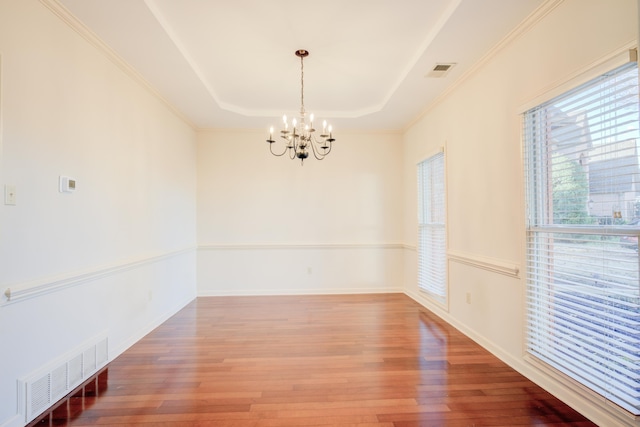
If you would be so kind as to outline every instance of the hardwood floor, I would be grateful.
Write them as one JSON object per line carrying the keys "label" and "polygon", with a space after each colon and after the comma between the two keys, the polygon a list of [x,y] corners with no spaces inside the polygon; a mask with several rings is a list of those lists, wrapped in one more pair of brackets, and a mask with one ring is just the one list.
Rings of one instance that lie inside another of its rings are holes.
{"label": "hardwood floor", "polygon": [[466,337],[403,294],[376,295],[239,297],[210,297],[198,298],[111,363],[102,373],[32,424],[64,426],[217,426],[228,427],[315,426],[403,427],[414,426],[595,426],[591,422],[510,368]]}

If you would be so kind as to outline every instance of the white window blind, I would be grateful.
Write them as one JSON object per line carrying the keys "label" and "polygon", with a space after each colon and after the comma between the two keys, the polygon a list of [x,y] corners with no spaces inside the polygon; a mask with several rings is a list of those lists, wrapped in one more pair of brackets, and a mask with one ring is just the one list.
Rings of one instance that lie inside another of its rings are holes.
{"label": "white window blind", "polygon": [[632,414],[640,415],[640,283],[638,245],[640,214],[640,195],[638,87],[638,72],[636,63],[630,63],[524,113],[524,125],[527,184],[527,352],[581,383]]}
{"label": "white window blind", "polygon": [[444,153],[441,152],[418,164],[418,221],[419,225],[418,248],[418,286],[430,296],[442,304],[446,303],[447,293],[446,261],[445,194]]}

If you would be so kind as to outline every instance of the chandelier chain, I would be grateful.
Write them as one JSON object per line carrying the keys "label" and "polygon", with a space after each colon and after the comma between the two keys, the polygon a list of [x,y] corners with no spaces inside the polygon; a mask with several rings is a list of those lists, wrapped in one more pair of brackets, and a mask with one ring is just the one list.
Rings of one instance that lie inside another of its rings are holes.
{"label": "chandelier chain", "polygon": [[304,105],[304,57],[302,56],[300,57],[301,63],[301,113],[304,117],[305,110]]}

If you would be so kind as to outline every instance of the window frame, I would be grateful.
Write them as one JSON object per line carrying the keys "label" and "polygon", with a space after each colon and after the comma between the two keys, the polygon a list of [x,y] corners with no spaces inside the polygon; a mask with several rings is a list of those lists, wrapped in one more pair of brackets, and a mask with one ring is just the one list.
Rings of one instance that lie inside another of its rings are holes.
{"label": "window frame", "polygon": [[[446,155],[444,146],[417,163],[417,195],[418,207],[417,212],[418,216],[417,220],[418,226],[417,236],[418,240],[417,251],[417,289],[432,302],[444,310],[448,310],[449,295],[447,249],[448,242],[447,233],[447,195],[446,172]],[[436,251],[437,258],[430,263],[426,258],[425,245],[428,241],[432,250]],[[427,212],[427,205],[432,206],[434,202],[440,205],[435,207],[438,212]],[[438,241],[429,240],[427,236],[423,236],[424,231],[442,240]],[[425,186],[429,186],[431,191],[435,188],[441,191],[436,194],[432,191],[425,193]],[[436,215],[442,222],[430,221],[426,218]],[[436,172],[440,172],[438,181],[434,182],[430,180]],[[439,171],[434,170],[433,166],[438,167]]]}
{"label": "window frame", "polygon": [[[529,129],[525,123],[523,134],[523,156],[525,163],[525,185],[527,222],[526,227],[525,252],[527,269],[526,278],[526,335],[525,349],[527,356],[539,361],[575,381],[579,381],[567,373],[566,366],[558,366],[553,360],[540,357],[540,352],[531,351],[531,334],[540,333],[539,329],[532,332],[531,325],[537,321],[531,318],[530,306],[551,301],[557,303],[558,299],[531,299],[532,286],[533,275],[538,274],[539,270],[532,271],[531,264],[539,262],[539,258],[554,261],[549,254],[553,252],[552,256],[559,256],[550,248],[547,253],[542,255],[532,249],[536,239],[546,234],[551,237],[551,242],[563,233],[587,236],[621,236],[630,233],[629,228],[613,226],[609,224],[591,225],[559,225],[547,220],[555,214],[547,200],[553,196],[549,191],[552,162],[550,153],[553,149],[546,147],[537,148],[541,152],[532,156]],[[619,62],[623,55],[618,55],[612,60],[607,62],[586,75],[580,75],[581,81],[572,80],[570,88],[563,84],[562,90],[555,89],[553,96],[549,96],[544,100],[537,100],[535,105],[531,105],[521,111],[526,123],[526,113],[545,105],[578,88],[583,84],[615,70],[629,61]],[[640,414],[640,405],[633,407],[620,403],[620,399],[609,395],[600,388],[579,382],[589,388],[589,392],[613,402],[619,408],[628,413]],[[537,166],[533,167],[527,163],[536,161]],[[635,52],[629,58],[635,63]],[[556,271],[549,267],[554,278]],[[632,232],[640,235],[639,229]],[[583,372],[583,378],[589,375]],[[555,323],[550,329],[555,330]],[[555,282],[550,282],[555,287]],[[546,145],[552,144],[546,141]]]}

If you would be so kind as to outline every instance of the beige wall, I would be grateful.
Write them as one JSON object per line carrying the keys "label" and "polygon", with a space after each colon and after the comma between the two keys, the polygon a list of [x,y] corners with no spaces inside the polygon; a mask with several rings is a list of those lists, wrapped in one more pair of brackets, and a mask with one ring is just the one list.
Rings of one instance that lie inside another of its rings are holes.
{"label": "beige wall", "polygon": [[[564,0],[499,50],[403,133],[339,132],[333,155],[323,161],[298,162],[270,156],[263,132],[219,130],[196,132],[142,86],[36,0],[0,0],[0,34],[2,143],[0,153],[0,184],[17,186],[17,206],[0,205],[0,290],[50,289],[14,302],[0,296],[0,426],[22,426],[16,412],[16,380],[99,333],[108,333],[113,357],[196,295],[405,291],[515,367],[605,426],[614,419],[602,408],[529,363],[524,356],[524,207],[519,113],[524,108],[608,57],[636,43],[638,14],[635,0]],[[416,163],[445,145],[447,154],[450,305],[446,310],[431,304],[416,289]],[[57,193],[57,176],[66,174],[78,179],[78,190],[72,195]]]}
{"label": "beige wall", "polygon": [[269,152],[265,134],[259,132],[214,130],[199,133],[198,150],[198,240],[199,244],[198,279],[200,295],[284,293],[329,293],[399,291],[402,285],[402,192],[402,144],[400,134],[382,133],[375,134],[344,132],[338,134],[332,153],[324,160],[307,159],[302,166],[299,161],[273,157]]}
{"label": "beige wall", "polygon": [[[442,309],[430,303],[416,289],[415,251],[406,251],[404,279],[406,291],[508,362],[604,425],[613,425],[601,406],[593,405],[570,388],[533,367],[524,357],[525,333],[525,261],[524,257],[525,217],[521,147],[521,113],[527,104],[532,107],[567,82],[574,84],[587,76],[583,74],[617,53],[635,45],[637,32],[636,0],[566,0],[535,22],[458,83],[452,92],[428,109],[420,120],[411,126],[404,135],[404,239],[407,244],[416,245],[415,165],[442,145],[446,145],[448,215],[449,287],[449,307]],[[515,268],[519,270],[518,278],[511,275]],[[472,303],[466,303],[468,293]]]}
{"label": "beige wall", "polygon": [[[17,205],[0,204],[0,405],[0,426],[19,426],[25,423],[17,414],[17,381],[97,336],[106,334],[112,359],[195,296],[196,228],[195,220],[196,132],[132,77],[36,0],[0,0],[1,111],[0,195],[7,184],[17,188]],[[77,179],[77,190],[72,194],[58,193],[58,175],[68,175]],[[3,294],[10,288],[11,300]]]}

